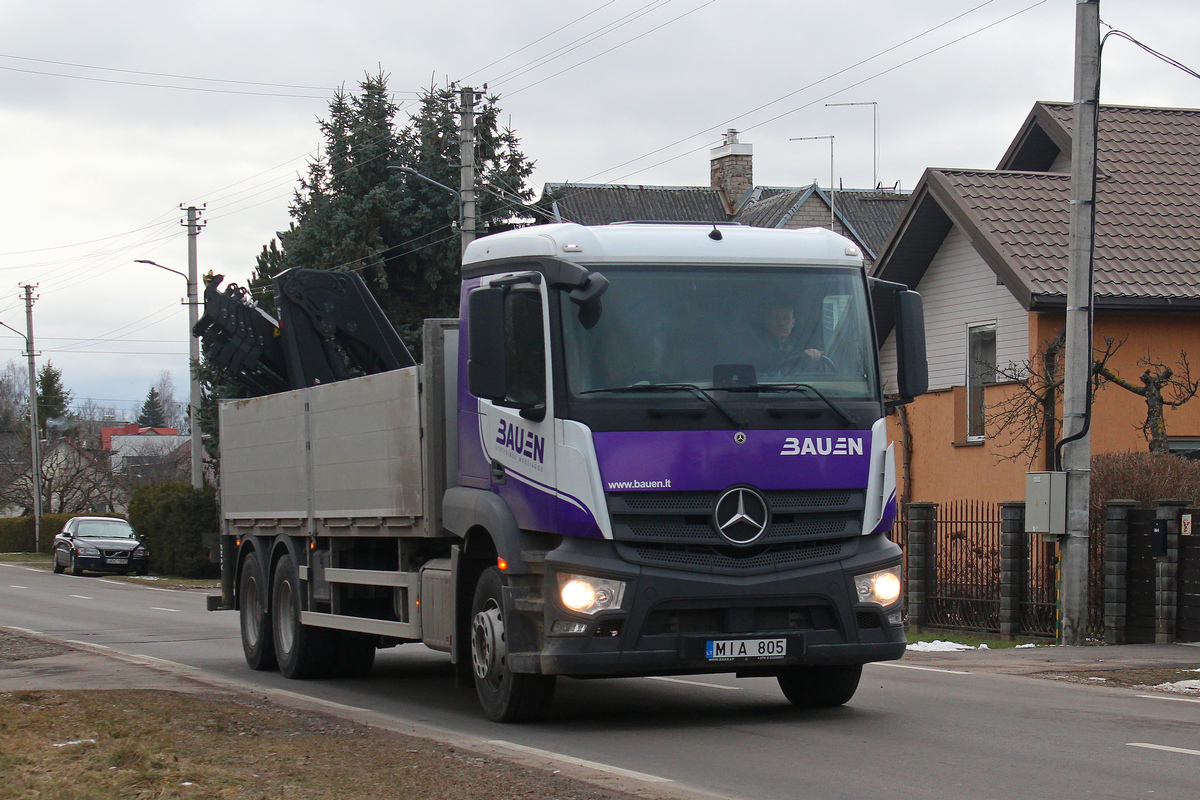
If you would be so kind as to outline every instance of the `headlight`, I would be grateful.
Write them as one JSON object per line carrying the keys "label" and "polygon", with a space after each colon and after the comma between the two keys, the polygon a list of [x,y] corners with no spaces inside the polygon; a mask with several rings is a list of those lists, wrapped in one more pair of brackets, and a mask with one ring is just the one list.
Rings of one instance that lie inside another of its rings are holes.
{"label": "headlight", "polygon": [[138,545],[133,551],[133,556],[140,557],[148,557],[149,553],[148,549],[142,545]]}
{"label": "headlight", "polygon": [[900,598],[901,590],[901,567],[897,566],[892,568],[858,576],[854,579],[858,602],[875,603],[885,607],[893,604]]}
{"label": "headlight", "polygon": [[568,574],[557,575],[560,601],[564,607],[571,611],[582,614],[593,615],[601,611],[620,608],[626,583],[620,581]]}
{"label": "headlight", "polygon": [[77,555],[96,556],[100,555],[99,549],[89,546],[81,545],[76,548]]}

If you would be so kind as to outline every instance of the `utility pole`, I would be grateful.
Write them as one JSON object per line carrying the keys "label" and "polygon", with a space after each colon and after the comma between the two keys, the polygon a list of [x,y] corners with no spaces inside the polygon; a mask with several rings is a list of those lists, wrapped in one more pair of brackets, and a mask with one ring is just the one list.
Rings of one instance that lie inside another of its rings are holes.
{"label": "utility pole", "polygon": [[37,399],[38,400],[34,343],[32,306],[35,300],[33,293],[35,285],[23,284],[26,311],[27,333],[26,335],[30,400],[31,473],[33,493],[33,507],[35,542],[35,552],[40,552],[40,527],[42,511],[41,460]]}
{"label": "utility pole", "polygon": [[188,205],[186,209],[187,218],[184,224],[188,230],[188,254],[187,297],[189,316],[189,382],[190,388],[189,411],[189,422],[191,441],[191,484],[194,489],[201,489],[204,483],[203,462],[203,451],[199,419],[200,393],[200,384],[194,372],[199,362],[199,342],[194,330],[198,321],[197,260],[197,238],[203,225],[198,221],[203,209]]}
{"label": "utility pole", "polygon": [[461,249],[464,255],[468,244],[476,238],[475,157],[475,105],[479,97],[473,89],[465,87],[460,90],[460,163]]}
{"label": "utility pole", "polygon": [[1090,443],[1090,385],[1093,362],[1092,320],[1093,314],[1093,289],[1092,274],[1095,208],[1096,134],[1099,98],[1099,0],[1077,0],[1070,217],[1070,241],[1066,317],[1066,354],[1063,411],[1062,469],[1067,473],[1067,532],[1062,540],[1060,558],[1060,644],[1081,645],[1086,639],[1088,607],[1089,507],[1091,450]]}

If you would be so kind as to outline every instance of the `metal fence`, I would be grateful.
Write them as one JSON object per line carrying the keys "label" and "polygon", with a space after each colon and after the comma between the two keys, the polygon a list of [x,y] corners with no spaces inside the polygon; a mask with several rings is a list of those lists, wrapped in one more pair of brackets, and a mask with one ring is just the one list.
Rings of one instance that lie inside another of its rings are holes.
{"label": "metal fence", "polygon": [[1000,513],[998,505],[968,500],[940,504],[930,548],[926,619],[926,625],[998,632],[1000,624]]}

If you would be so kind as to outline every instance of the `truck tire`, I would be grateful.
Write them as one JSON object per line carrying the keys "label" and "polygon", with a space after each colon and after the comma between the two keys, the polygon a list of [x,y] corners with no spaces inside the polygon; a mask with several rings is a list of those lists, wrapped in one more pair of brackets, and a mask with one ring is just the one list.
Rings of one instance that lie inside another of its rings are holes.
{"label": "truck tire", "polygon": [[264,571],[256,553],[250,552],[242,565],[239,587],[239,614],[242,644],[246,663],[254,670],[272,670],[277,668],[272,629],[271,615]]}
{"label": "truck tire", "polygon": [[373,635],[347,631],[336,632],[336,647],[337,657],[333,669],[333,675],[337,677],[350,678],[365,677],[371,672],[376,654],[378,637]]}
{"label": "truck tire", "polygon": [[301,624],[300,617],[303,591],[294,559],[290,554],[285,554],[278,561],[272,583],[271,602],[272,634],[277,662],[282,675],[294,679],[327,677],[331,673],[337,654],[333,633],[327,629]]}
{"label": "truck tire", "polygon": [[513,673],[508,666],[500,572],[491,566],[483,572],[477,584],[472,605],[471,634],[471,658],[476,691],[483,711],[489,719],[499,722],[522,722],[535,720],[544,715],[551,705],[555,688],[555,676]]}
{"label": "truck tire", "polygon": [[780,672],[777,677],[780,687],[788,700],[795,706],[807,708],[823,708],[843,705],[852,698],[858,687],[862,671],[862,664],[846,665],[817,665],[792,667]]}

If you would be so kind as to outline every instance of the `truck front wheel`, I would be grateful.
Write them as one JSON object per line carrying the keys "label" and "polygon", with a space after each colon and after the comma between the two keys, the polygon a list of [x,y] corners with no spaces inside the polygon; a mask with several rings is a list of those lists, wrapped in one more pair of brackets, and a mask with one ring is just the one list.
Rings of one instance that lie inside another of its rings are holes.
{"label": "truck front wheel", "polygon": [[485,713],[491,720],[499,722],[516,722],[533,721],[544,715],[552,702],[555,686],[555,676],[513,673],[508,664],[500,573],[494,566],[484,571],[477,584],[472,605],[471,640],[471,655],[475,686],[480,703]]}
{"label": "truck front wheel", "polygon": [[267,600],[266,583],[262,566],[256,553],[250,552],[243,563],[239,586],[239,612],[242,643],[246,662],[253,670],[274,670],[277,666],[269,605]]}
{"label": "truck front wheel", "polygon": [[862,664],[847,665],[816,665],[791,667],[781,671],[777,677],[780,687],[788,700],[795,706],[807,708],[822,708],[843,705],[851,699],[856,692],[861,676]]}
{"label": "truck front wheel", "polygon": [[329,676],[338,653],[329,630],[300,624],[302,592],[295,561],[289,553],[278,559],[272,584],[271,611],[274,647],[280,671],[288,678],[319,678]]}

